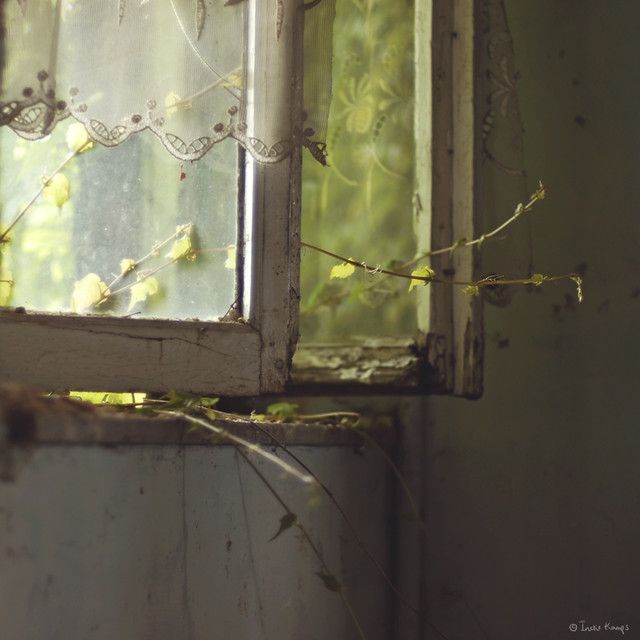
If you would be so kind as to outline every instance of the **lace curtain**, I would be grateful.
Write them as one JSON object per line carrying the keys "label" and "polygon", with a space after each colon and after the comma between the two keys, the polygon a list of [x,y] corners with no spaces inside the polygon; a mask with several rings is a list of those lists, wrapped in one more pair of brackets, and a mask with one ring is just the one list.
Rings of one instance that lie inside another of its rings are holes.
{"label": "lace curtain", "polygon": [[[297,0],[84,0],[4,0],[2,6],[2,69],[0,99],[0,125],[8,126],[25,139],[39,139],[48,135],[58,122],[71,116],[83,123],[92,139],[108,147],[121,144],[129,137],[147,129],[153,132],[172,155],[181,160],[199,160],[214,144],[233,138],[261,162],[275,162],[288,155],[294,140],[270,140],[258,130],[249,130],[245,119],[247,74],[246,14],[248,2],[258,1],[271,4],[267,14],[273,25],[273,38],[280,37],[283,3]],[[324,146],[318,136],[323,136],[330,97],[330,73],[318,73],[315,82],[305,81],[305,91],[313,104],[305,104],[307,115],[303,130],[295,135],[319,161],[324,161]],[[318,47],[322,65],[331,68],[331,28],[335,0],[307,3],[310,28],[305,31],[305,47]]]}

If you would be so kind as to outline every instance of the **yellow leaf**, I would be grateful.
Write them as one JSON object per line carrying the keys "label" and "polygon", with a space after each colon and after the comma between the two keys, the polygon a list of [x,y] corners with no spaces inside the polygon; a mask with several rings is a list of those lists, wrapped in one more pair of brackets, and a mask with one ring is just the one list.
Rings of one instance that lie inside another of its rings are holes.
{"label": "yellow leaf", "polygon": [[146,393],[123,393],[95,392],[69,391],[69,397],[96,405],[109,404],[114,404],[119,405],[135,403],[138,404],[143,402],[146,398]]}
{"label": "yellow leaf", "polygon": [[75,122],[68,127],[66,134],[66,139],[67,145],[70,151],[81,152],[85,152],[93,148],[94,144],[90,138],[84,124],[79,122]]}
{"label": "yellow leaf", "polygon": [[467,295],[474,296],[478,296],[480,292],[478,286],[476,285],[466,285],[462,290],[463,293]]}
{"label": "yellow leaf", "polygon": [[340,264],[333,266],[330,272],[330,279],[345,279],[350,277],[355,271],[355,266],[347,262],[344,262]]}
{"label": "yellow leaf", "polygon": [[576,285],[578,302],[582,303],[584,298],[583,293],[583,286],[582,288],[583,283],[582,278],[579,276],[571,276],[570,279],[575,282]]}
{"label": "yellow leaf", "polygon": [[138,282],[131,287],[130,300],[128,310],[129,311],[139,302],[145,302],[149,296],[155,295],[159,290],[159,284],[156,278],[148,277],[147,278]]}
{"label": "yellow leaf", "polygon": [[236,266],[236,249],[235,245],[230,245],[227,249],[227,257],[224,264],[224,268],[231,270],[235,270]]}
{"label": "yellow leaf", "polygon": [[180,109],[190,109],[192,105],[190,101],[184,100],[177,93],[172,92],[167,95],[165,99],[166,115],[169,117],[175,114]]}
{"label": "yellow leaf", "polygon": [[132,259],[127,258],[120,261],[120,265],[121,275],[123,276],[135,268],[136,262]]}
{"label": "yellow leaf", "polygon": [[1,224],[0,225],[0,238],[2,238],[0,241],[0,249],[3,243],[8,243],[10,240],[11,233],[10,233],[6,235],[7,225]]}
{"label": "yellow leaf", "polygon": [[191,240],[189,234],[175,240],[170,251],[166,257],[177,260],[190,254],[192,249]]}
{"label": "yellow leaf", "polygon": [[411,279],[409,286],[409,292],[413,290],[414,287],[419,286],[424,286],[427,284],[427,280],[419,279],[417,278],[424,278],[431,279],[435,276],[435,272],[430,267],[425,265],[415,269],[411,272],[411,276],[413,276],[417,279]]}
{"label": "yellow leaf", "polygon": [[236,71],[229,73],[224,80],[223,85],[227,87],[241,88],[243,84],[243,76],[241,71],[237,70]]}
{"label": "yellow leaf", "polygon": [[45,199],[51,204],[59,208],[63,206],[69,199],[70,185],[69,180],[62,174],[55,174],[47,183],[43,192]]}
{"label": "yellow leaf", "polygon": [[81,313],[91,308],[109,295],[109,290],[105,282],[104,283],[96,273],[90,273],[74,284],[74,290],[72,296],[72,309],[74,312]]}
{"label": "yellow leaf", "polygon": [[0,306],[8,306],[11,300],[13,289],[13,277],[10,271],[0,271]]}
{"label": "yellow leaf", "polygon": [[538,273],[534,273],[531,277],[530,279],[532,284],[536,285],[534,286],[539,286],[545,282],[546,278],[543,274]]}

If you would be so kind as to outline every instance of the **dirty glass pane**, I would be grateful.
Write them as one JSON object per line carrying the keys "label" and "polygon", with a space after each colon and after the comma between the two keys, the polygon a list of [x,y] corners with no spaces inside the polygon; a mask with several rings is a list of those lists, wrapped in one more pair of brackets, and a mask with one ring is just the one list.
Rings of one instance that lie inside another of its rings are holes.
{"label": "dirty glass pane", "polygon": [[[226,313],[234,298],[238,160],[236,146],[231,140],[215,147],[202,160],[184,164],[169,155],[151,132],[143,132],[111,150],[99,145],[74,157],[57,175],[64,176],[45,189],[10,234],[1,251],[0,305],[32,310],[114,314],[141,317],[213,319]],[[40,188],[43,176],[50,176],[69,153],[67,134],[70,126],[80,126],[71,119],[59,124],[49,137],[40,141],[25,141],[6,128],[0,129],[0,224],[6,227]],[[111,295],[104,296],[105,284]]]}
{"label": "dirty glass pane", "polygon": [[[334,26],[332,92],[327,141],[329,167],[322,167],[305,153],[303,168],[303,240],[347,257],[364,260],[368,265],[390,267],[414,258],[413,198],[414,137],[413,132],[413,0],[336,0],[336,17]],[[409,294],[406,280],[382,278],[358,270],[346,280],[330,279],[329,272],[336,261],[308,249],[303,251],[302,262],[301,336],[303,341],[325,341],[360,336],[413,336],[416,328],[415,293]],[[305,83],[321,70],[317,56],[306,50]]]}
{"label": "dirty glass pane", "polygon": [[[186,0],[168,3],[120,3],[118,15],[111,3],[6,3],[0,48],[0,91],[5,108],[0,133],[0,238],[0,306],[42,311],[110,314],[182,319],[214,319],[225,314],[235,300],[235,257],[238,193],[238,143],[226,137],[233,117],[239,118],[245,46],[243,7],[208,5],[193,14],[194,3]],[[69,159],[86,133],[85,125],[98,142]],[[6,238],[2,232],[31,201],[25,213]],[[55,176],[39,196],[44,177]]]}

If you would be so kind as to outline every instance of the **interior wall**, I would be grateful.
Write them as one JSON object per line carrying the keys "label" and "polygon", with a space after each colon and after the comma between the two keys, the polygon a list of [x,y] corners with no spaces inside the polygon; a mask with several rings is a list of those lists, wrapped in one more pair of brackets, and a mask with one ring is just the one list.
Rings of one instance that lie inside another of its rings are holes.
{"label": "interior wall", "polygon": [[[485,161],[482,174],[483,211],[487,228],[508,215],[512,206],[543,180],[549,197],[502,242],[484,245],[486,272],[524,274],[531,264],[539,272],[556,275],[586,264],[585,303],[577,306],[573,284],[567,282],[514,293],[506,307],[485,304],[487,335],[485,395],[480,401],[440,398],[400,401],[407,425],[425,438],[426,456],[409,455],[413,479],[424,473],[428,543],[423,582],[414,570],[423,562],[418,530],[405,505],[401,510],[402,532],[388,525],[395,513],[388,468],[376,454],[358,455],[347,449],[302,451],[313,467],[327,479],[369,546],[413,596],[422,590],[426,618],[451,640],[571,638],[570,624],[630,625],[629,638],[640,629],[640,549],[640,474],[636,457],[640,441],[635,418],[634,387],[638,379],[638,337],[634,322],[640,307],[637,206],[640,184],[635,176],[640,134],[636,113],[640,100],[636,30],[640,5],[622,0],[506,0],[506,17],[516,57],[507,59],[507,80],[517,70],[518,103],[512,94],[504,114],[500,109],[508,88],[497,94],[489,138],[497,157]],[[204,639],[281,638],[357,638],[346,608],[316,575],[319,566],[292,530],[270,543],[283,511],[229,448],[44,448],[31,452],[15,483],[0,483],[0,615],[3,640],[102,638]],[[297,505],[330,563],[344,578],[369,640],[391,637],[391,616],[402,611],[327,501],[310,509],[307,496],[285,483],[283,495]],[[400,638],[441,638],[432,628],[410,615]],[[482,4],[500,24],[500,2],[488,0]],[[510,42],[500,35],[494,43],[506,56]],[[502,74],[501,55],[491,60],[493,75]]]}
{"label": "interior wall", "polygon": [[[266,462],[253,461],[305,528],[327,565],[323,567],[295,525],[274,538],[286,510],[232,447],[176,446],[40,446],[12,451],[14,478],[0,483],[0,637],[4,640],[236,640],[357,638],[359,633],[338,591],[318,574],[336,576],[368,639],[388,638],[390,621],[385,584],[328,498],[294,480]],[[384,460],[375,450],[338,447],[326,449],[299,447],[294,451],[328,484],[369,550],[389,572],[391,557],[387,524],[391,513],[390,483]]]}
{"label": "interior wall", "polygon": [[[484,245],[484,271],[513,275],[526,273],[531,262],[534,271],[552,275],[585,269],[584,303],[578,306],[572,282],[554,284],[515,293],[505,308],[485,303],[487,341],[485,395],[480,401],[430,397],[424,404],[427,443],[426,476],[427,521],[430,537],[426,575],[427,616],[451,639],[483,638],[497,640],[577,637],[585,626],[600,625],[589,637],[621,637],[621,631],[606,632],[605,623],[630,626],[624,637],[640,636],[640,468],[638,461],[640,434],[635,394],[640,377],[638,320],[640,309],[638,151],[640,147],[638,45],[639,3],[622,0],[505,0],[506,17],[513,40],[515,67],[507,60],[507,79],[517,74],[518,103],[509,104],[505,115],[499,112],[504,91],[496,95],[490,142],[502,153],[503,166],[486,158],[482,173],[483,211],[486,226],[509,215],[508,199],[534,191],[538,178],[547,186],[547,199],[501,243]],[[518,108],[525,134],[521,138],[511,125]],[[526,178],[507,170],[521,156]],[[483,7],[494,12],[499,3],[489,0]],[[488,75],[486,82],[494,92],[498,86]]]}

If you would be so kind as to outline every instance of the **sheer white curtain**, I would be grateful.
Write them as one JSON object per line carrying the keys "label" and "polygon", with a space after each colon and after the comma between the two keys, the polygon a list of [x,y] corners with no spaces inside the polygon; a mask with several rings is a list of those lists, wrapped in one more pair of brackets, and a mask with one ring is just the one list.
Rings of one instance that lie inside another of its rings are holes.
{"label": "sheer white curtain", "polygon": [[[59,120],[72,116],[85,124],[91,138],[106,146],[115,146],[139,131],[152,130],[171,154],[182,160],[198,160],[215,144],[229,138],[239,141],[258,161],[273,162],[287,156],[295,140],[267,140],[257,130],[247,134],[243,99],[246,83],[245,13],[247,0],[5,0],[2,4],[2,69],[0,97],[0,125],[9,126],[24,138],[37,139],[48,135]],[[323,144],[316,137],[323,134],[330,89],[325,72],[314,82],[305,130],[298,134],[298,143],[306,146],[322,161]],[[323,66],[331,64],[331,29],[334,0],[311,3],[314,29],[305,40],[305,45],[322,48]],[[278,37],[279,8],[284,0],[257,0],[272,4],[270,11],[274,26],[274,38]]]}

